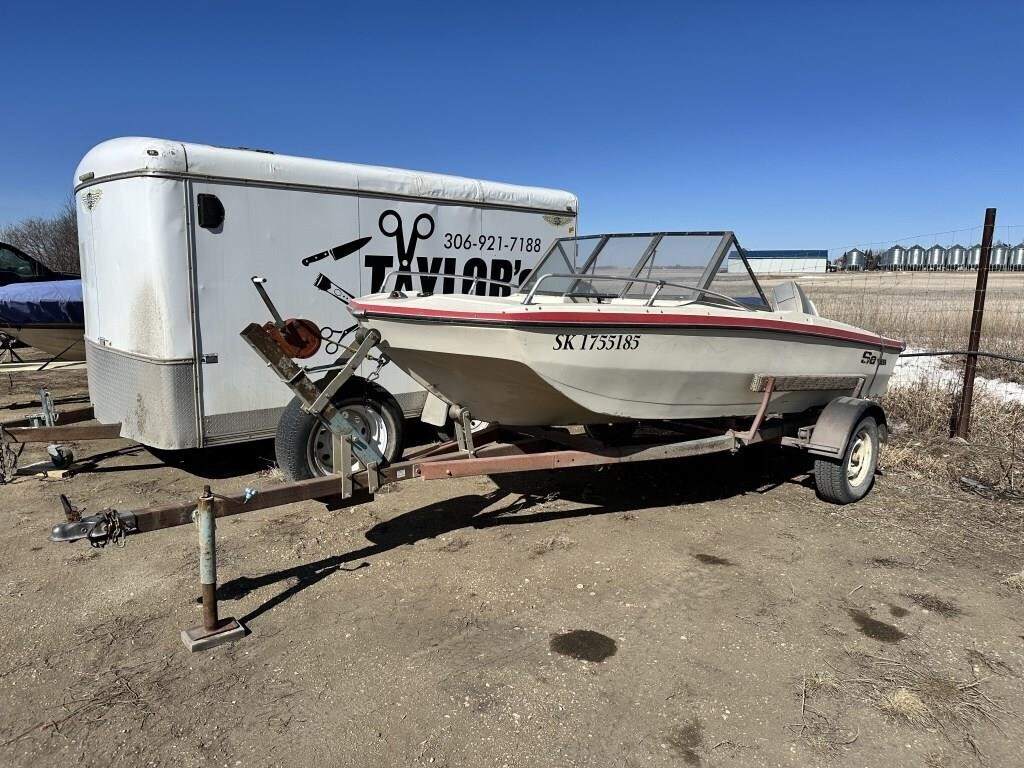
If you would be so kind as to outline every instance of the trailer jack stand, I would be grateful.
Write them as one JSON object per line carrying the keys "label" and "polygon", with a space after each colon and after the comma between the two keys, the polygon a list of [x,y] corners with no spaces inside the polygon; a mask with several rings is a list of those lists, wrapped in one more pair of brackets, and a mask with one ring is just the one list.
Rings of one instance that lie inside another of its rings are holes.
{"label": "trailer jack stand", "polygon": [[181,630],[181,640],[190,651],[196,652],[244,637],[247,629],[233,618],[220,619],[218,615],[216,567],[216,543],[215,539],[216,527],[215,500],[209,486],[204,486],[203,494],[198,501],[195,517],[199,533],[199,557],[200,579],[203,613],[203,623],[198,626]]}

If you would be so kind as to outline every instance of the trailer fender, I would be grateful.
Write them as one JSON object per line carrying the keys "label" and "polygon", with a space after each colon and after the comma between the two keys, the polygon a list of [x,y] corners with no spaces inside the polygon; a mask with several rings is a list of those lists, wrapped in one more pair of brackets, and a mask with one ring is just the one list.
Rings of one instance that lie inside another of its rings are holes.
{"label": "trailer fender", "polygon": [[874,417],[879,427],[879,438],[884,442],[888,436],[888,426],[883,408],[875,401],[844,396],[832,400],[824,409],[816,421],[806,447],[809,453],[823,457],[834,458],[843,456],[854,429],[864,416],[869,415]]}

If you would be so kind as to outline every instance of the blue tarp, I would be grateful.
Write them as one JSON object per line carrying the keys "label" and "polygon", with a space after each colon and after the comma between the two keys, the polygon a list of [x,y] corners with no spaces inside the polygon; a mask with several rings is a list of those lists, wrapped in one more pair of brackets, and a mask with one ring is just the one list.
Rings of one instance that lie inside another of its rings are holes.
{"label": "blue tarp", "polygon": [[19,327],[43,324],[84,325],[84,315],[81,280],[69,280],[14,283],[0,287],[0,323],[10,326]]}

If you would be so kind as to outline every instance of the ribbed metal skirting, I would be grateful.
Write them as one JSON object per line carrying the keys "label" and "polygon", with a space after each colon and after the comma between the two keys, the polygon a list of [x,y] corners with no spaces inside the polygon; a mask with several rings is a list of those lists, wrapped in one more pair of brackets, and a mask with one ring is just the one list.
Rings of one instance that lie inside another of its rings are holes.
{"label": "ribbed metal skirting", "polygon": [[205,440],[207,445],[239,442],[270,438],[275,435],[278,421],[284,408],[268,408],[243,412],[236,412],[206,416],[203,420]]}
{"label": "ribbed metal skirting", "polygon": [[198,448],[194,368],[191,361],[157,361],[112,349],[87,340],[86,349],[89,389],[97,420],[106,423],[122,423],[121,435],[148,446],[166,449]]}

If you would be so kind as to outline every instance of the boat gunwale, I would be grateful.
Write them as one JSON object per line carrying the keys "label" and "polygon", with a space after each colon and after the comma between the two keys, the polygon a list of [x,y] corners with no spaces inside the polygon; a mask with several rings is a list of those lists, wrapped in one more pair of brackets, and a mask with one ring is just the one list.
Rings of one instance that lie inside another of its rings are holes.
{"label": "boat gunwale", "polygon": [[685,315],[673,313],[634,313],[618,311],[569,312],[544,309],[513,312],[475,312],[455,310],[428,309],[420,307],[390,307],[353,300],[349,304],[356,317],[376,318],[439,323],[460,323],[480,326],[573,327],[634,328],[640,327],[670,329],[716,329],[751,330],[809,336],[846,342],[879,346],[886,350],[902,352],[906,347],[906,342],[864,332],[855,332],[836,328],[796,323],[782,319],[746,316],[698,315]]}

